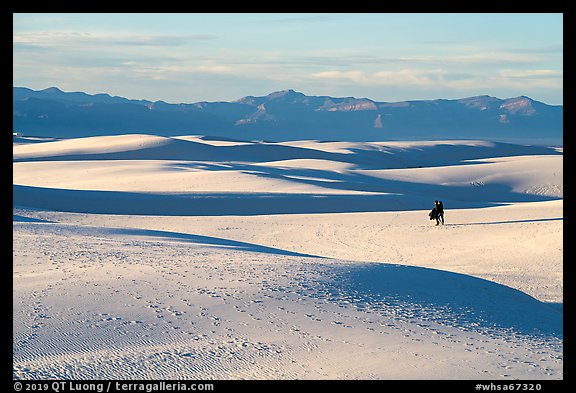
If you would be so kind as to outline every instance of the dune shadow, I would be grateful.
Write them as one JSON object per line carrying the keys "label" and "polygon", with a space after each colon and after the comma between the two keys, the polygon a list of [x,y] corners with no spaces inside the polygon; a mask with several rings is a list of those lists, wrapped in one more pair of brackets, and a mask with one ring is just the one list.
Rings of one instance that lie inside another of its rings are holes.
{"label": "dune shadow", "polygon": [[22,215],[13,214],[13,222],[23,222],[42,223],[52,223],[52,221],[51,221],[40,219],[30,217],[20,216]]}
{"label": "dune shadow", "polygon": [[[469,187],[457,187],[407,184],[399,181],[382,181],[374,187],[342,181],[335,185],[327,184],[331,188],[339,188],[348,192],[340,193],[221,192],[165,193],[59,189],[19,185],[13,185],[13,206],[23,206],[60,211],[84,213],[185,216],[258,215],[287,214],[299,214],[427,210],[430,206],[430,201],[442,197],[445,206],[451,209],[492,207],[508,203],[550,200],[557,198],[509,192],[509,188],[499,185],[493,185],[480,194]],[[367,194],[350,194],[349,190],[371,192]],[[300,181],[314,184],[330,182],[317,182],[313,180],[300,179]]]}
{"label": "dune shadow", "polygon": [[[400,147],[369,151],[355,148],[349,150],[359,158],[354,162],[358,164],[358,169],[380,169],[430,167],[461,165],[473,165],[481,163],[481,160],[502,157],[509,157],[525,155],[561,155],[563,154],[551,148],[541,146],[519,145],[501,142],[494,142],[489,145],[470,145],[447,142],[440,142],[436,144],[408,149]],[[392,159],[383,159],[386,152],[393,152]]]}
{"label": "dune shadow", "polygon": [[[57,189],[17,185],[13,185],[13,206],[22,206],[59,211],[83,213],[133,215],[196,216],[252,215],[364,212],[395,211],[428,209],[429,199],[416,195],[380,194],[301,194],[256,192],[252,193],[155,193]],[[462,201],[450,206],[454,208],[495,206],[485,202]]]}
{"label": "dune shadow", "polygon": [[293,168],[254,165],[243,163],[190,163],[169,164],[170,168],[179,170],[194,169],[220,171],[233,170],[264,178],[294,182],[329,189],[341,191],[352,191],[376,193],[391,193],[421,196],[433,196],[432,200],[439,198],[446,200],[477,201],[486,201],[490,203],[509,203],[543,201],[557,199],[557,197],[519,192],[513,191],[511,185],[495,183],[484,184],[481,188],[472,184],[462,185],[452,185],[414,182],[403,180],[384,179],[360,173],[317,169]]}
{"label": "dune shadow", "polygon": [[13,159],[14,162],[38,161],[97,160],[168,160],[160,170],[173,171],[234,171],[256,177],[315,187],[326,192],[302,194],[265,192],[227,193],[223,192],[169,193],[69,190],[13,185],[14,204],[59,210],[90,213],[156,215],[250,215],[398,211],[403,210],[428,210],[433,200],[442,199],[447,209],[488,207],[506,203],[545,201],[560,198],[514,191],[511,185],[494,182],[478,186],[472,182],[459,185],[440,184],[380,178],[375,174],[315,168],[300,168],[282,164],[261,165],[266,162],[301,159],[319,160],[352,164],[355,169],[409,168],[456,165],[477,165],[482,158],[534,154],[561,154],[553,149],[497,143],[492,146],[470,146],[446,143],[416,148],[369,146],[366,150],[351,148],[346,154],[271,143],[267,144],[254,143],[232,146],[216,146],[190,141],[173,139],[161,145],[134,150],[88,154],[71,154],[59,156],[43,156]]}
{"label": "dune shadow", "polygon": [[254,141],[244,145],[217,146],[188,140],[168,138],[168,143],[153,146],[109,152],[56,154],[47,153],[44,155],[24,157],[13,156],[13,162],[54,161],[117,160],[166,160],[189,161],[205,161],[222,162],[239,161],[256,163],[304,158],[313,159],[319,159],[348,162],[351,157],[345,154],[328,152],[300,147],[288,146],[277,144],[261,144]]}
{"label": "dune shadow", "polygon": [[302,253],[240,241],[216,237],[179,232],[134,228],[108,227],[99,227],[93,226],[68,224],[64,226],[58,225],[58,222],[36,219],[13,214],[14,222],[42,223],[55,224],[57,226],[49,225],[42,228],[44,233],[52,232],[60,235],[65,234],[97,236],[107,235],[127,237],[133,237],[145,239],[153,241],[155,240],[172,241],[208,246],[214,246],[219,248],[240,251],[299,257],[325,259],[326,257],[315,255]]}
{"label": "dune shadow", "polygon": [[318,256],[294,252],[250,243],[209,236],[167,231],[129,228],[106,228],[105,232],[109,234],[135,236],[153,238],[160,238],[169,240],[178,241],[203,245],[211,245],[235,250],[262,253],[301,257],[325,258]]}
{"label": "dune shadow", "polygon": [[491,334],[504,330],[526,335],[563,339],[563,308],[561,304],[550,304],[542,302],[518,290],[490,281],[462,274],[427,268],[390,264],[370,263],[368,264],[347,266],[336,273],[337,278],[331,285],[330,293],[356,307],[411,320],[415,319],[435,322],[445,325]]}
{"label": "dune shadow", "polygon": [[[369,145],[362,148],[350,148],[345,152],[334,152],[308,147],[287,146],[280,143],[263,143],[252,141],[242,141],[246,144],[230,146],[215,146],[210,144],[168,137],[165,144],[146,146],[135,150],[131,148],[102,152],[95,152],[60,154],[45,153],[38,156],[14,157],[12,162],[106,160],[168,160],[259,163],[299,159],[314,159],[353,164],[356,169],[393,169],[458,165],[476,165],[469,160],[480,160],[488,158],[527,155],[563,155],[551,147],[526,146],[495,142],[488,145],[470,145],[446,142],[409,148],[391,145],[387,146]],[[209,139],[203,137],[207,140],[227,140],[225,139]]]}

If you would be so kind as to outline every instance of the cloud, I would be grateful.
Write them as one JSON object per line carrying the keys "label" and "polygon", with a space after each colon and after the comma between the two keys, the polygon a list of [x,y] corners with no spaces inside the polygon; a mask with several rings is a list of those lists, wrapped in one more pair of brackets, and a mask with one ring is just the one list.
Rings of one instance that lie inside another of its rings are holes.
{"label": "cloud", "polygon": [[538,70],[502,70],[498,72],[473,73],[453,72],[442,69],[401,69],[399,70],[385,70],[374,72],[366,72],[358,70],[336,71],[335,70],[312,73],[309,78],[337,84],[356,84],[366,86],[408,86],[424,88],[443,88],[456,90],[473,89],[484,91],[488,88],[500,88],[504,87],[528,89],[540,88],[553,89],[562,88],[562,72],[544,69]]}
{"label": "cloud", "polygon": [[344,67],[359,66],[363,67],[389,65],[405,65],[412,68],[437,67],[476,66],[532,65],[549,60],[550,53],[535,51],[518,52],[508,51],[483,51],[475,52],[470,50],[448,55],[410,55],[389,53],[383,54],[365,50],[316,50],[312,52],[277,51],[242,53],[229,52],[230,61],[245,63],[250,58],[257,62],[264,64],[278,64],[327,67],[325,66]]}
{"label": "cloud", "polygon": [[537,69],[533,70],[501,70],[499,75],[504,78],[508,78],[531,79],[548,79],[563,78],[563,73],[557,70],[543,69]]}
{"label": "cloud", "polygon": [[484,52],[469,54],[457,55],[449,56],[443,59],[448,63],[473,64],[490,65],[513,64],[532,64],[541,61],[546,60],[546,57],[537,52],[518,52],[518,53],[507,51],[496,51],[492,52]]}
{"label": "cloud", "polygon": [[185,45],[192,42],[215,40],[217,36],[205,34],[169,35],[147,35],[119,34],[115,32],[84,33],[53,31],[41,32],[13,34],[13,45],[23,47],[63,47],[84,49],[88,46],[94,46],[106,48],[117,46],[151,46],[155,47],[178,46]]}
{"label": "cloud", "polygon": [[235,75],[235,69],[227,65],[218,64],[202,65],[170,64],[150,66],[139,64],[130,64],[130,72],[131,72],[144,78],[149,78],[157,80],[173,80],[184,79],[200,75]]}
{"label": "cloud", "polygon": [[318,72],[311,75],[314,78],[322,79],[326,80],[343,81],[348,81],[356,83],[366,83],[369,79],[369,75],[364,72],[360,71],[321,71],[323,72]]}
{"label": "cloud", "polygon": [[552,54],[563,54],[563,44],[554,44],[556,45],[539,46],[535,47],[519,48],[508,49],[509,52],[522,53],[529,53]]}
{"label": "cloud", "polygon": [[314,78],[336,81],[350,82],[367,85],[375,84],[382,85],[427,85],[436,84],[451,79],[447,76],[447,72],[440,69],[426,70],[428,69],[401,69],[401,70],[369,72],[365,72],[357,70],[345,71],[328,71],[318,72],[311,75]]}

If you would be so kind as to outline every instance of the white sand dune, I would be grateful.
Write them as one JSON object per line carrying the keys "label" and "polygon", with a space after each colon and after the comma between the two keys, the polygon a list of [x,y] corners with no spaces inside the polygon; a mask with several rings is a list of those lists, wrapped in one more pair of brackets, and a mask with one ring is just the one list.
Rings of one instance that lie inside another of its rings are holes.
{"label": "white sand dune", "polygon": [[[44,161],[22,162],[17,164],[20,170],[14,176],[14,182],[45,188],[142,192],[182,193],[189,192],[247,192],[247,190],[268,190],[275,193],[338,193],[353,194],[358,192],[351,190],[340,191],[298,181],[293,175],[277,178],[263,176],[254,170],[245,170],[233,164],[223,163],[159,160],[89,160],[87,161]],[[331,180],[317,179],[324,182]],[[101,179],[108,179],[105,183]]]}
{"label": "white sand dune", "polygon": [[464,165],[457,165],[438,167],[402,169],[373,170],[355,171],[358,173],[383,179],[407,183],[449,186],[464,188],[471,186],[475,187],[474,198],[481,200],[495,200],[493,186],[507,187],[511,192],[529,194],[535,194],[561,198],[563,194],[563,177],[562,156],[535,156],[502,157],[469,161]]}
{"label": "white sand dune", "polygon": [[[195,136],[170,138],[147,135],[122,135],[14,145],[13,186],[14,313],[13,370],[15,378],[138,379],[563,379],[563,185],[562,150],[479,141],[394,142],[362,143],[305,141],[277,143],[218,141]],[[436,198],[445,201],[446,225],[437,227],[426,216]]]}
{"label": "white sand dune", "polygon": [[157,149],[170,144],[173,139],[151,135],[143,135],[136,134],[132,135],[125,135],[107,136],[89,137],[78,139],[59,140],[40,144],[30,144],[20,145],[14,150],[13,157],[16,160],[21,159],[43,157],[64,157],[72,155],[108,154],[113,153],[142,150]]}

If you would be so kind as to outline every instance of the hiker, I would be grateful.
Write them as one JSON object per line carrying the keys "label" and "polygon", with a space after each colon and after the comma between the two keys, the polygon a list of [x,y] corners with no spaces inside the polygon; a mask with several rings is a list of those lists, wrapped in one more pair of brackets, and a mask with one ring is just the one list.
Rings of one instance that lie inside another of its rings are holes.
{"label": "hiker", "polygon": [[436,207],[436,206],[430,211],[429,216],[431,221],[432,220],[436,219],[438,222],[438,211]]}
{"label": "hiker", "polygon": [[439,225],[440,221],[441,221],[444,226],[444,212],[443,205],[442,201],[435,201],[434,204],[435,202],[436,217],[435,216],[437,223],[436,225]]}

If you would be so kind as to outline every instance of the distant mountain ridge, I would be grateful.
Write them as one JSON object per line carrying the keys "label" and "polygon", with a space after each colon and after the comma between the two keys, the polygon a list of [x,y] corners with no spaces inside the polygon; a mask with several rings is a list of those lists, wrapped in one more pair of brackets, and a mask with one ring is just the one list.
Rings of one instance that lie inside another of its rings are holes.
{"label": "distant mountain ridge", "polygon": [[264,96],[247,96],[231,102],[204,102],[173,104],[162,101],[134,100],[107,94],[92,95],[82,92],[65,92],[55,87],[37,91],[23,87],[13,87],[13,129],[26,135],[65,138],[70,137],[135,133],[151,133],[167,136],[194,134],[240,139],[280,141],[305,139],[362,141],[432,139],[483,139],[552,140],[563,141],[563,106],[548,105],[525,96],[503,99],[486,95],[457,99],[418,100],[398,102],[377,102],[367,98],[316,96],[309,96],[291,89],[274,92]]}

